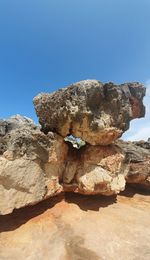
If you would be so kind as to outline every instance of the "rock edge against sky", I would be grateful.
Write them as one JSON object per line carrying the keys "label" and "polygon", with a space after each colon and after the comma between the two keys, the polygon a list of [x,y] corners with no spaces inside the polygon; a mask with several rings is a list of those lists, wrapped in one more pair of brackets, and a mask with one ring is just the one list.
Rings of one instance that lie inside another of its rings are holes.
{"label": "rock edge against sky", "polygon": [[[72,191],[83,194],[93,194],[112,195],[117,194],[125,189],[126,182],[134,184],[150,190],[150,142],[140,143],[141,142],[134,143],[117,140],[129,127],[130,120],[144,116],[145,110],[143,103],[143,98],[145,94],[145,89],[143,85],[139,83],[128,83],[118,86],[111,83],[102,84],[101,82],[94,80],[88,80],[76,83],[67,88],[64,88],[52,94],[40,94],[34,98],[35,109],[42,127],[37,126],[29,119],[18,115],[6,120],[0,120],[0,197],[3,198],[0,202],[0,214],[6,214],[11,213],[13,209],[35,204],[49,197],[57,195],[63,191],[68,192]],[[80,137],[87,143],[77,151],[70,143],[64,141],[64,137],[71,134]]]}

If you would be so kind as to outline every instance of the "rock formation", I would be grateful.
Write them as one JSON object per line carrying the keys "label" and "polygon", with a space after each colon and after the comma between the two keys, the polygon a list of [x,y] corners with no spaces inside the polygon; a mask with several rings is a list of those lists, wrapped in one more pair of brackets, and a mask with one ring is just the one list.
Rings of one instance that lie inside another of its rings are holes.
{"label": "rock formation", "polygon": [[54,195],[62,190],[58,179],[62,174],[64,166],[64,160],[67,154],[68,147],[63,138],[53,133],[46,135],[40,131],[39,127],[35,126],[32,121],[20,116],[16,116],[4,121],[0,122],[1,135],[0,136],[0,196],[0,214],[6,214],[12,212],[14,208],[19,208],[30,204],[34,204],[46,198]]}
{"label": "rock formation", "polygon": [[118,145],[125,154],[126,165],[127,164],[129,164],[129,170],[127,175],[126,176],[126,182],[132,184],[134,184],[139,186],[142,188],[150,190],[150,141],[145,142],[143,141],[135,142],[131,142],[117,141]]}
{"label": "rock formation", "polygon": [[94,146],[88,145],[78,150],[74,150],[70,147],[65,170],[63,177],[63,187],[65,191],[72,191],[77,192],[83,194],[93,194],[112,195],[118,193],[125,188],[125,176],[127,172],[127,166],[125,163],[125,157],[121,149],[114,145],[105,146]]}
{"label": "rock formation", "polygon": [[[67,192],[71,191],[83,194],[94,194],[111,195],[116,194],[125,189],[125,183],[138,183],[149,189],[150,177],[150,145],[148,143],[129,143],[115,140],[129,127],[130,120],[144,116],[145,111],[142,101],[145,94],[145,88],[139,83],[129,83],[118,86],[111,83],[103,84],[95,80],[88,80],[74,84],[68,88],[62,89],[52,94],[39,94],[34,100],[35,108],[42,127],[36,126],[31,119],[17,115],[7,120],[0,120],[0,199],[0,214],[6,214],[11,213],[14,209],[33,204],[64,191]],[[83,139],[78,146],[72,138],[66,137],[71,134]]]}
{"label": "rock formation", "polygon": [[63,193],[60,195],[41,202],[35,205],[16,210],[12,213],[4,216],[0,216],[0,259],[3,260],[42,260],[100,260],[117,260],[150,260],[150,247],[149,243],[150,233],[150,195],[145,192],[142,193],[131,187],[127,187],[123,194],[118,194],[117,198],[114,196],[84,196],[72,193]]}
{"label": "rock formation", "polygon": [[22,117],[17,116],[1,122],[1,133],[3,133],[0,137],[0,197],[3,198],[0,202],[0,214],[6,214],[12,212],[14,208],[19,208],[30,204],[34,204],[42,200],[59,193],[63,190],[69,191],[73,191],[85,194],[102,194],[109,195],[117,193],[124,189],[125,184],[124,173],[124,156],[120,149],[113,145],[109,147],[93,146],[88,145],[78,150],[65,143],[62,137],[57,134],[50,132],[46,135],[42,132],[39,127],[35,126],[32,121],[29,121]]}
{"label": "rock formation", "polygon": [[56,132],[62,136],[73,135],[82,139],[88,143],[94,145],[106,145],[110,144],[115,140],[122,135],[122,133],[128,129],[130,120],[137,118],[144,117],[145,109],[143,105],[142,100],[145,94],[145,89],[143,85],[139,83],[128,83],[120,85],[116,85],[112,83],[108,83],[104,84],[95,80],[86,80],[74,84],[69,87],[61,89],[51,94],[46,94],[44,93],[40,94],[34,98],[34,104],[38,118],[44,132],[52,131]]}

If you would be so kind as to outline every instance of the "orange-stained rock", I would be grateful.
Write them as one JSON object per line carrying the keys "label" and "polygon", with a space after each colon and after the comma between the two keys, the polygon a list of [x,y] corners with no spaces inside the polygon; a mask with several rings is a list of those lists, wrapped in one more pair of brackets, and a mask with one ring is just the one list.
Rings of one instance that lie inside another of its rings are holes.
{"label": "orange-stained rock", "polygon": [[88,145],[82,148],[78,151],[74,149],[74,153],[70,148],[70,155],[68,159],[63,177],[63,186],[65,191],[72,191],[84,194],[98,194],[109,195],[116,194],[125,189],[125,177],[128,170],[128,166],[124,162],[125,157],[121,150],[117,146],[113,145],[105,146],[92,146]]}
{"label": "orange-stained rock", "polygon": [[0,216],[0,259],[15,260],[25,259],[35,260],[39,259],[48,260],[70,260],[74,259],[87,260],[98,260],[102,259],[121,260],[131,259],[150,260],[149,242],[150,234],[150,194],[138,194],[138,190],[128,189],[120,195],[111,197],[101,196],[85,196],[78,194],[68,193],[51,198],[36,205],[17,210],[15,210],[12,214],[4,216]]}
{"label": "orange-stained rock", "polygon": [[66,143],[60,135],[52,132],[45,134],[41,131],[39,127],[35,126],[31,120],[18,116],[2,122],[0,141],[0,215],[11,213],[16,208],[20,208],[29,205],[35,204],[44,199],[57,195],[63,191],[72,191],[78,193],[91,195],[95,194],[104,195],[111,195],[116,194],[125,189],[126,182],[142,186],[147,189],[150,189],[150,146],[149,142],[144,142],[135,143],[118,141],[114,144],[102,146],[98,145],[94,146],[87,144],[80,149],[76,149],[70,144]]}

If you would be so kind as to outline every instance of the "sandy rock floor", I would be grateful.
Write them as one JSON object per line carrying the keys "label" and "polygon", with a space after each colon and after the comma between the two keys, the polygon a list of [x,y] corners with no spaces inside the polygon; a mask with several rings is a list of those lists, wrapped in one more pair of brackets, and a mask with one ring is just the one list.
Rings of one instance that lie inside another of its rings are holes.
{"label": "sandy rock floor", "polygon": [[0,216],[0,260],[22,260],[26,259],[37,260],[92,260],[102,259],[111,260],[117,259],[122,260],[150,260],[150,194],[145,194],[128,187],[127,191],[116,197],[90,196],[84,196],[77,194],[62,194],[59,196],[42,202],[37,205],[17,210],[12,214],[4,216]]}

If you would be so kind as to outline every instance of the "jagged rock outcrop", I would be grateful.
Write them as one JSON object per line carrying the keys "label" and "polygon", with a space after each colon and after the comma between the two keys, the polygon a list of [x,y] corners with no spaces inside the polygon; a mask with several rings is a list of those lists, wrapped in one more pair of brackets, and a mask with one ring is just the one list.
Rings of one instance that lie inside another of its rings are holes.
{"label": "jagged rock outcrop", "polygon": [[141,141],[137,142],[133,142],[117,141],[117,143],[120,148],[125,154],[125,158],[126,164],[130,165],[129,166],[128,174],[126,176],[126,182],[128,183],[137,185],[141,187],[150,191],[150,141],[148,140],[147,142]]}
{"label": "jagged rock outcrop", "polygon": [[[52,94],[39,94],[34,100],[36,111],[43,128],[36,126],[31,119],[17,115],[5,120],[0,120],[0,199],[0,215],[11,213],[14,209],[38,203],[40,201],[53,196],[63,191],[69,192],[70,191],[83,194],[94,194],[111,195],[116,194],[125,189],[125,183],[140,183],[149,189],[150,177],[150,145],[148,143],[128,143],[121,141],[114,142],[124,131],[128,129],[130,120],[144,116],[145,110],[142,101],[145,94],[145,88],[139,83],[129,83],[118,86],[111,83],[103,84],[95,80],[89,80],[77,83],[68,88],[62,89]],[[84,138],[76,143],[76,139],[66,136],[73,133],[76,137]]]}
{"label": "jagged rock outcrop", "polygon": [[16,129],[21,128],[24,126],[28,126],[29,128],[29,126],[35,128],[37,128],[34,124],[33,120],[27,117],[23,116],[22,116],[18,114],[19,115],[12,116],[8,119],[6,120],[2,120],[1,118],[0,123],[0,137],[6,135],[6,133],[8,133],[12,130]]}
{"label": "jagged rock outcrop", "polygon": [[95,146],[87,145],[78,151],[70,149],[70,152],[68,157],[63,179],[63,187],[65,191],[71,191],[83,194],[96,194],[111,195],[116,194],[125,189],[125,184],[128,183],[137,185],[140,187],[150,191],[150,141],[144,142],[126,142],[122,140],[117,140],[114,145],[104,146]]}
{"label": "jagged rock outcrop", "polygon": [[108,83],[104,84],[96,80],[85,80],[71,85],[71,87],[63,88],[51,94],[41,93],[34,98],[34,104],[39,121],[44,132],[52,131],[56,132],[62,136],[73,135],[82,139],[88,143],[94,145],[106,145],[110,144],[119,137],[129,128],[130,119],[143,117],[145,113],[145,109],[142,102],[145,93],[145,89],[143,85],[139,83],[128,83],[120,85],[116,85],[112,83]]}
{"label": "jagged rock outcrop", "polygon": [[146,149],[150,151],[150,139],[149,137],[147,141],[140,140],[142,141],[136,141],[132,143],[138,146]]}
{"label": "jagged rock outcrop", "polygon": [[[135,143],[119,141],[114,144],[106,146],[95,146],[87,145],[78,150],[74,148],[71,144],[66,144],[61,136],[50,132],[46,135],[41,132],[40,128],[34,125],[32,121],[27,121],[23,117],[20,124],[20,117],[14,117],[1,123],[1,125],[7,125],[11,120],[13,126],[9,125],[9,131],[0,136],[2,146],[0,152],[0,197],[4,199],[0,199],[0,214],[6,214],[12,212],[14,208],[19,208],[30,204],[34,204],[49,197],[53,196],[63,191],[70,191],[83,194],[94,194],[111,195],[116,194],[125,189],[125,183],[139,184],[150,189],[150,150],[139,146],[149,147],[148,143]],[[13,127],[15,121],[15,127]]]}
{"label": "jagged rock outcrop", "polygon": [[110,195],[115,194],[124,189],[125,185],[124,168],[125,170],[124,157],[121,151],[117,146],[113,145],[105,147],[99,146],[92,146],[88,145],[78,150],[71,145],[66,144],[62,137],[57,134],[50,132],[46,135],[31,121],[29,121],[22,117],[17,116],[1,122],[1,127],[5,125],[9,126],[9,130],[1,131],[0,141],[1,145],[0,154],[0,197],[3,198],[0,202],[0,214],[7,214],[12,212],[14,208],[19,208],[30,204],[34,204],[49,197],[57,194],[63,190],[68,191],[72,191],[84,194],[99,194]]}
{"label": "jagged rock outcrop", "polygon": [[114,145],[104,146],[95,146],[87,145],[79,150],[79,151],[70,147],[69,153],[67,159],[65,171],[63,177],[63,189],[66,191],[71,191],[83,194],[94,194],[111,195],[116,194],[125,189],[125,177],[128,171],[128,166],[125,162],[125,157],[121,149]]}
{"label": "jagged rock outcrop", "polygon": [[59,177],[60,179],[64,169],[64,160],[67,155],[68,147],[64,142],[63,138],[56,134],[51,132],[47,135],[41,132],[39,128],[33,124],[33,122],[23,117],[17,116],[4,121],[4,120],[0,122],[1,133],[0,138],[1,147],[0,148],[0,214],[4,214],[11,213],[14,208],[19,208],[30,204],[34,204],[44,199],[61,192],[62,188],[59,183]]}

